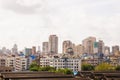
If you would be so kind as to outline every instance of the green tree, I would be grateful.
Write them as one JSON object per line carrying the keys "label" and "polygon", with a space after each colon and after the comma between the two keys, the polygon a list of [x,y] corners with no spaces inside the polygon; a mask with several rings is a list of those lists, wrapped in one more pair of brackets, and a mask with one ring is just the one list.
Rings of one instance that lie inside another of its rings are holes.
{"label": "green tree", "polygon": [[29,69],[34,67],[37,66],[38,66],[36,62],[32,62],[29,67]]}
{"label": "green tree", "polygon": [[38,71],[38,66],[33,66],[35,67],[30,68],[30,71]]}
{"label": "green tree", "polygon": [[118,65],[115,69],[115,70],[120,71],[120,65]]}
{"label": "green tree", "polygon": [[94,70],[94,66],[90,64],[83,63],[81,67],[82,71],[90,71]]}
{"label": "green tree", "polygon": [[65,70],[63,69],[58,69],[57,68],[56,73],[63,73],[64,75]]}
{"label": "green tree", "polygon": [[110,71],[114,70],[114,67],[110,64],[106,63],[103,63],[99,64],[99,65],[95,67],[95,71]]}
{"label": "green tree", "polygon": [[56,69],[53,67],[47,66],[45,67],[39,67],[39,71],[46,71],[55,72]]}
{"label": "green tree", "polygon": [[36,62],[34,62],[30,64],[29,70],[32,71],[45,71],[54,72],[66,74],[72,74],[72,70],[66,68],[64,69],[60,69],[56,70],[56,68],[48,66],[44,67],[38,66]]}
{"label": "green tree", "polygon": [[71,70],[67,68],[63,69],[62,68],[57,70],[56,69],[56,73],[69,74],[73,74],[72,70]]}
{"label": "green tree", "polygon": [[30,65],[29,70],[32,71],[38,71],[39,68],[36,62],[32,62]]}
{"label": "green tree", "polygon": [[64,73],[67,74],[73,74],[72,70],[71,70],[67,68],[66,68]]}

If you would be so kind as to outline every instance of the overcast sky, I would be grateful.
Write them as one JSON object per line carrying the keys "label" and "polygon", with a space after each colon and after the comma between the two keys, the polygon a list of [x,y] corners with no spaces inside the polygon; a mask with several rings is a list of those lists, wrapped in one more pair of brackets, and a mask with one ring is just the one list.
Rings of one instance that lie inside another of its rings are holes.
{"label": "overcast sky", "polygon": [[48,38],[50,34],[56,34],[59,38],[59,51],[61,51],[61,47],[63,39],[64,40],[70,40],[76,44],[80,44],[84,38],[91,36],[96,36],[97,40],[102,39],[105,43],[105,44],[109,46],[116,45],[120,45],[120,17],[120,0],[0,0],[0,49],[4,46],[8,47],[6,48],[11,48],[15,42],[21,50],[25,47],[37,46],[41,46],[41,42],[48,41]]}

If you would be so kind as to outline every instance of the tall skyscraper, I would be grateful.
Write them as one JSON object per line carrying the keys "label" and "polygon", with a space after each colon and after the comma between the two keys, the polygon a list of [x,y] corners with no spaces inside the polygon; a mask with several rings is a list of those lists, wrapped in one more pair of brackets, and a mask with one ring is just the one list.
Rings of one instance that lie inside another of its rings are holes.
{"label": "tall skyscraper", "polygon": [[72,44],[73,54],[75,51],[76,45],[73,43]]}
{"label": "tall skyscraper", "polygon": [[36,54],[36,47],[34,45],[32,48],[32,53],[33,55]]}
{"label": "tall skyscraper", "polygon": [[30,48],[25,48],[24,52],[25,54],[25,56],[30,56],[32,53],[32,49]]}
{"label": "tall skyscraper", "polygon": [[101,40],[99,40],[98,43],[98,53],[104,53],[104,42]]}
{"label": "tall skyscraper", "polygon": [[113,46],[112,47],[112,52],[113,54],[117,54],[119,51],[119,46],[117,45]]}
{"label": "tall skyscraper", "polygon": [[63,41],[62,49],[63,47],[62,52],[63,53],[67,53],[67,49],[70,48],[72,48],[73,45],[71,41],[69,40],[65,40],[67,41]]}
{"label": "tall skyscraper", "polygon": [[41,50],[40,46],[38,46],[37,55],[38,56],[43,55],[41,54]]}
{"label": "tall skyscraper", "polygon": [[13,49],[12,47],[12,52],[13,54],[17,54],[18,53],[18,49],[17,44],[14,44]]}
{"label": "tall skyscraper", "polygon": [[98,42],[94,42],[94,53],[98,53]]}
{"label": "tall skyscraper", "polygon": [[49,53],[53,54],[57,54],[58,52],[58,37],[55,35],[50,35],[49,38]]}
{"label": "tall skyscraper", "polygon": [[42,47],[42,53],[44,54],[48,54],[49,45],[48,42],[43,42]]}
{"label": "tall skyscraper", "polygon": [[74,53],[80,55],[82,55],[84,52],[84,48],[82,44],[80,44],[76,46],[75,49]]}
{"label": "tall skyscraper", "polygon": [[5,54],[6,54],[6,49],[7,51],[6,47],[3,47],[2,49],[2,53]]}
{"label": "tall skyscraper", "polygon": [[94,52],[94,43],[96,42],[96,38],[94,37],[89,37],[87,38],[82,41],[82,45],[84,46],[85,52],[86,53],[93,54]]}
{"label": "tall skyscraper", "polygon": [[106,56],[110,54],[110,47],[106,46],[104,48],[104,55],[106,55]]}

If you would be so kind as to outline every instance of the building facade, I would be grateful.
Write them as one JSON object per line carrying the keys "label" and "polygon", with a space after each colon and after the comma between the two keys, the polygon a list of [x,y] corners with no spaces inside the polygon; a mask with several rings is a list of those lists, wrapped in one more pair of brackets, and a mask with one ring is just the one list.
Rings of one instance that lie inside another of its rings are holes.
{"label": "building facade", "polygon": [[7,60],[7,62],[6,66],[11,67],[14,71],[15,69],[15,57],[9,57],[5,60]]}
{"label": "building facade", "polygon": [[104,42],[101,40],[99,40],[98,43],[98,53],[104,53]]}
{"label": "building facade", "polygon": [[76,46],[75,49],[74,53],[78,55],[82,55],[84,52],[84,46],[81,45],[83,44],[80,44]]}
{"label": "building facade", "polygon": [[0,66],[4,66],[2,67],[6,66],[6,57],[0,57]]}
{"label": "building facade", "polygon": [[42,53],[44,54],[48,54],[49,44],[48,42],[43,42],[42,47]]}
{"label": "building facade", "polygon": [[49,38],[49,53],[52,54],[57,54],[58,52],[58,37],[55,35],[50,35]]}
{"label": "building facade", "polygon": [[30,56],[32,53],[32,49],[30,48],[25,48],[24,53],[26,56]]}
{"label": "building facade", "polygon": [[71,41],[69,40],[65,40],[67,41],[63,41],[62,49],[63,47],[62,51],[63,55],[65,53],[67,53],[68,48],[72,48],[73,45]]}
{"label": "building facade", "polygon": [[32,48],[32,53],[33,55],[36,54],[36,47],[34,45]]}
{"label": "building facade", "polygon": [[13,48],[12,49],[12,54],[18,54],[18,49],[17,44],[14,44]]}
{"label": "building facade", "polygon": [[64,68],[68,68],[72,70],[73,71],[81,71],[81,59],[77,59],[67,58],[41,58],[40,65],[43,66],[48,66],[55,67],[57,69]]}
{"label": "building facade", "polygon": [[112,53],[115,55],[120,55],[119,52],[120,54],[119,50],[119,46],[117,45],[113,46],[112,47]]}
{"label": "building facade", "polygon": [[104,55],[106,56],[110,55],[110,47],[106,46],[104,48]]}
{"label": "building facade", "polygon": [[23,71],[27,69],[27,59],[24,57],[15,57],[15,71]]}
{"label": "building facade", "polygon": [[94,43],[96,42],[96,38],[94,37],[89,37],[87,38],[82,41],[82,45],[84,46],[85,53],[93,54],[94,52]]}

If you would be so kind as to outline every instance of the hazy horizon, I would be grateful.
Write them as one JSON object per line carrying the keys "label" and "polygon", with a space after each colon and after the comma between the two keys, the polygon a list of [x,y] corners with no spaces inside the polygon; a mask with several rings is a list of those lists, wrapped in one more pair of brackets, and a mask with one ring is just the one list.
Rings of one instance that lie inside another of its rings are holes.
{"label": "hazy horizon", "polygon": [[58,36],[59,40],[59,52],[61,52],[62,48],[61,50],[62,42],[65,40],[70,40],[74,43],[77,44],[81,44],[83,39],[84,39],[90,36],[93,36],[97,38],[97,40],[102,39],[105,43],[105,45],[109,46],[116,45],[120,45],[120,39],[119,35],[120,25],[119,20],[120,22],[120,1],[118,0],[0,0],[0,48],[4,47],[4,46],[8,48],[12,48],[14,44],[17,44],[20,50],[24,49],[24,47],[41,46],[42,46],[42,42],[47,41],[50,34],[55,34]]}

